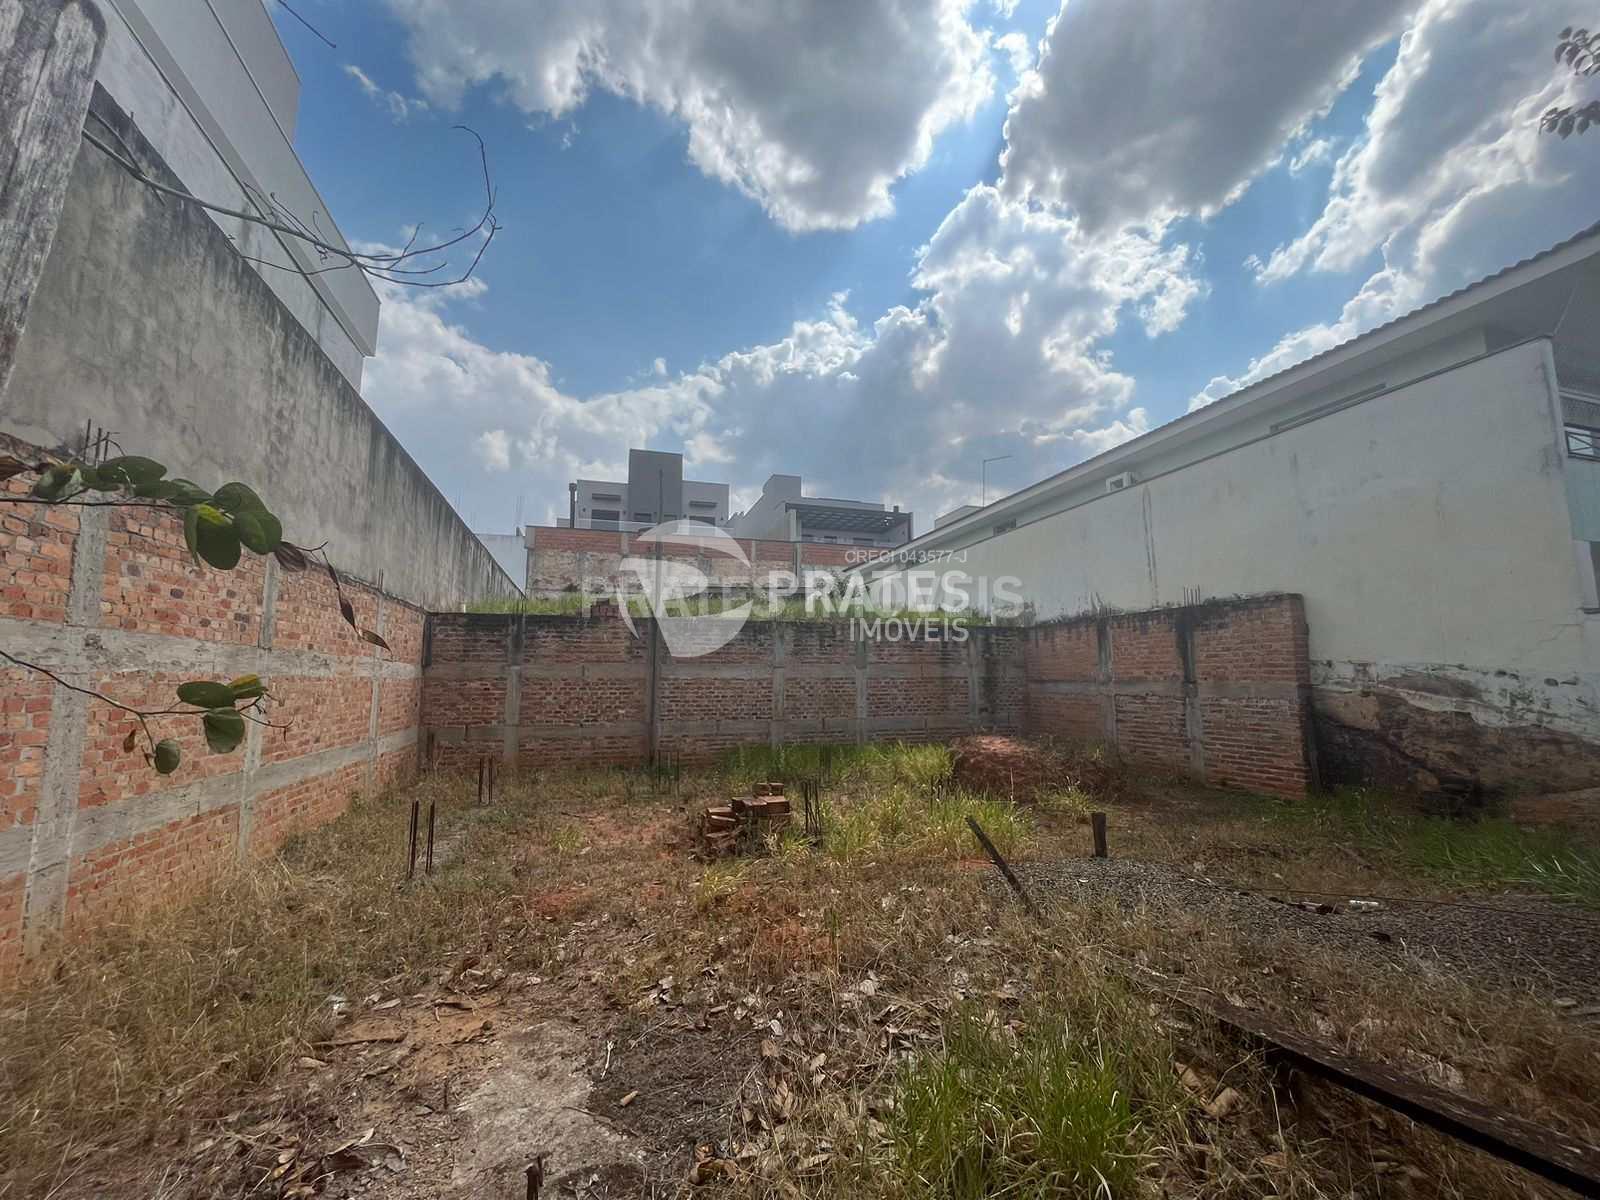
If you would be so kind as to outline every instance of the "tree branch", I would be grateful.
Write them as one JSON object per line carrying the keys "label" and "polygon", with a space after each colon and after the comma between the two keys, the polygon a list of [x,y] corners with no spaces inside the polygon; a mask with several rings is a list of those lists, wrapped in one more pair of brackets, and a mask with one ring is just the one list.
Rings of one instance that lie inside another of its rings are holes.
{"label": "tree branch", "polygon": [[[243,255],[247,261],[288,271],[308,277],[334,270],[356,269],[375,279],[398,285],[421,288],[441,288],[462,284],[472,277],[501,226],[495,215],[496,194],[482,137],[465,124],[452,127],[467,132],[478,142],[485,194],[484,210],[475,224],[455,236],[430,245],[417,247],[415,231],[401,252],[359,252],[327,240],[312,231],[312,227],[269,196],[263,201],[253,187],[245,186],[252,201],[274,214],[269,217],[209,201],[153,178],[138,163],[117,130],[92,110],[89,115],[102,125],[121,146],[127,157],[85,128],[82,137],[114,161],[122,170],[161,196],[170,196],[208,211],[250,223],[313,248],[322,260],[339,260],[330,266],[312,269],[278,263]],[[465,270],[453,279],[420,279],[448,267],[448,260],[424,268],[407,266],[415,259],[439,255],[481,234],[481,241]]]}

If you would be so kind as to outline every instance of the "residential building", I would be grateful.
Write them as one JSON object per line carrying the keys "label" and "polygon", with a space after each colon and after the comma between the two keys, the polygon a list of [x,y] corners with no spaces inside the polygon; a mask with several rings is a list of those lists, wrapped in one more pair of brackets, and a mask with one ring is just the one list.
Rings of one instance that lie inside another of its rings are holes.
{"label": "residential building", "polygon": [[912,537],[912,512],[902,512],[898,505],[887,511],[882,503],[803,496],[801,476],[774,474],[767,479],[761,497],[750,509],[729,519],[726,527],[735,537],[802,542],[812,542],[886,548],[901,546]]}
{"label": "residential building", "polygon": [[[1600,224],[1572,239],[923,535],[908,545],[913,565],[959,551],[953,567],[980,581],[1010,576],[1039,620],[1267,592],[1300,593],[1307,619],[1315,734],[1323,783],[1353,782],[1469,792],[1479,789],[1567,790],[1600,783]],[[1167,712],[1116,710],[1118,720],[1180,720],[1181,701]],[[1160,668],[1179,690],[1193,665],[1176,661]],[[903,570],[878,568],[872,574],[906,583]]]}
{"label": "residential building", "polygon": [[630,449],[627,481],[578,479],[569,485],[569,515],[557,521],[559,527],[619,530],[638,530],[666,521],[686,518],[710,525],[723,525],[728,518],[729,488],[727,484],[684,479],[681,453]]}

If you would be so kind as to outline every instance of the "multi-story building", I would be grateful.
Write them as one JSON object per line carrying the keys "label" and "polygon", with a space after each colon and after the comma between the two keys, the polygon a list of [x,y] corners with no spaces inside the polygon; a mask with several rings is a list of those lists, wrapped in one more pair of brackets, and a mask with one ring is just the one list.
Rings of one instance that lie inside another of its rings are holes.
{"label": "multi-story building", "polygon": [[569,515],[557,521],[559,527],[619,530],[642,529],[658,523],[686,518],[710,525],[721,525],[728,519],[729,489],[727,484],[683,479],[682,454],[630,448],[628,478],[624,481],[578,479],[569,485]]}
{"label": "multi-story building", "polygon": [[776,474],[767,479],[760,499],[747,511],[729,518],[727,528],[735,537],[878,547],[896,547],[910,540],[913,535],[912,512],[902,512],[898,505],[887,511],[882,503],[803,496],[801,476]]}

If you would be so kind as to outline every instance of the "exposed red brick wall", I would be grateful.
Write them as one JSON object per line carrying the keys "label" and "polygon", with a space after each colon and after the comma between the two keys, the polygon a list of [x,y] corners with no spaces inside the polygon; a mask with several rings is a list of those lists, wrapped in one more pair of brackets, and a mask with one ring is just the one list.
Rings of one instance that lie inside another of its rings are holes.
{"label": "exposed red brick wall", "polygon": [[250,833],[251,854],[262,855],[276,851],[289,836],[311,830],[328,822],[346,811],[352,798],[362,790],[364,767],[351,765],[324,776],[300,782],[263,794],[256,799]]}
{"label": "exposed red brick wall", "polygon": [[429,620],[423,689],[423,728],[436,760],[449,765],[504,755],[509,745],[524,765],[546,766],[588,762],[639,763],[650,753],[652,722],[659,753],[702,761],[729,747],[773,742],[842,743],[861,738],[931,740],[979,729],[1019,729],[1024,701],[1021,630],[973,628],[970,641],[855,641],[846,622],[748,623],[730,643],[702,656],[675,659],[663,643],[652,665],[650,621],[636,621],[637,637],[612,606],[597,606],[588,618],[436,613]]}
{"label": "exposed red brick wall", "polygon": [[1112,742],[1131,760],[1190,771],[1211,782],[1288,795],[1302,795],[1316,780],[1310,736],[1310,678],[1304,610],[1298,595],[1275,595],[1129,614],[1097,614],[1032,628],[1027,636],[1027,726],[1031,732]]}
{"label": "exposed red brick wall", "polygon": [[[186,893],[238,856],[241,836],[253,853],[269,852],[291,833],[310,829],[343,811],[353,793],[403,782],[416,773],[425,613],[352,579],[343,588],[362,625],[380,631],[392,647],[387,655],[365,642],[341,618],[332,581],[322,569],[289,574],[248,553],[234,572],[194,566],[177,517],[153,510],[57,509],[0,502],[0,621],[7,622],[6,649],[121,703],[149,710],[174,707],[176,686],[184,680],[261,673],[274,700],[265,715],[290,730],[252,729],[246,743],[230,754],[210,754],[198,719],[182,714],[152,719],[154,736],[179,741],[184,759],[175,774],[159,776],[144,762],[142,734],[134,751],[123,750],[124,737],[140,728],[133,717],[102,701],[81,698],[42,676],[19,670],[0,671],[0,968],[55,930]],[[0,450],[34,461],[42,452],[0,435]],[[0,496],[25,492],[28,476],[0,484]]]}
{"label": "exposed red brick wall", "polygon": [[42,677],[20,670],[0,671],[0,829],[31,824],[35,814],[49,730],[53,685]]}
{"label": "exposed red brick wall", "polygon": [[[70,511],[28,504],[0,504],[0,612],[0,616],[55,622],[64,622],[71,579],[71,555],[78,526],[77,515]],[[0,495],[26,495],[32,483],[28,477],[14,477],[0,484]],[[26,458],[32,449],[4,439],[4,451]]]}
{"label": "exposed red brick wall", "polygon": [[196,570],[186,545],[181,523],[155,510],[109,510],[105,513],[108,524],[100,600],[102,626],[210,641],[252,644],[259,638],[265,562],[254,555],[244,554],[237,568],[230,572]]}
{"label": "exposed red brick wall", "polygon": [[[200,721],[187,717],[162,718],[151,722],[154,736],[178,742],[183,756],[178,769],[168,776],[159,775],[143,760],[143,741],[132,753],[122,749],[126,735],[139,729],[136,719],[99,701],[90,701],[84,737],[78,793],[78,808],[98,807],[243,770],[243,754],[220,755],[209,753]],[[92,678],[89,685],[112,699],[148,711],[174,706],[177,685],[197,676],[187,673],[141,673],[98,675]]]}
{"label": "exposed red brick wall", "polygon": [[82,923],[124,916],[157,899],[184,895],[198,889],[236,859],[239,815],[237,807],[208,811],[143,832],[87,853],[73,861],[67,890],[66,923],[69,928]]}

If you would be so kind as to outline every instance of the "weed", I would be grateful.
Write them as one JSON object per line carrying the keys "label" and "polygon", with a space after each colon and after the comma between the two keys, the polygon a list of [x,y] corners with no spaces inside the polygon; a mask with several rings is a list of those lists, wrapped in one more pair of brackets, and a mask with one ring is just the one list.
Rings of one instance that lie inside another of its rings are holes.
{"label": "weed", "polygon": [[914,1062],[898,1079],[887,1121],[899,1185],[906,1196],[971,1200],[1004,1195],[1051,1196],[1122,1195],[1131,1191],[1147,1142],[1114,1060],[1092,1030],[1080,1030],[1059,1015],[1041,1012],[1008,1027],[964,1007],[944,1025],[942,1050]]}
{"label": "weed", "polygon": [[1408,869],[1456,887],[1534,887],[1559,899],[1600,907],[1600,850],[1574,842],[1570,833],[1552,829],[1526,829],[1502,817],[1458,818],[1423,815],[1394,797],[1359,789],[1349,789],[1291,804],[1259,800],[1268,822],[1308,831],[1326,839],[1396,857]]}

